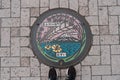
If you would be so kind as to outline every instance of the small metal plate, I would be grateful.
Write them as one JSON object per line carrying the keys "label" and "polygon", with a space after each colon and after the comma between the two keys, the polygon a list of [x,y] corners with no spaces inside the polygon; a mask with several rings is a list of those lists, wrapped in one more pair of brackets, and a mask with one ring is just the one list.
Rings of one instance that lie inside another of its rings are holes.
{"label": "small metal plate", "polygon": [[70,9],[60,8],[56,8],[58,9],[52,9],[47,11],[40,15],[36,21],[35,22],[32,28],[31,33],[31,42],[32,48],[36,56],[38,57],[39,61],[40,61],[49,66],[52,66],[58,68],[66,68],[70,66],[75,65],[83,60],[88,53],[90,49],[92,42],[92,35],[90,29],[90,27],[88,23],[83,16],[82,16],[76,12]]}

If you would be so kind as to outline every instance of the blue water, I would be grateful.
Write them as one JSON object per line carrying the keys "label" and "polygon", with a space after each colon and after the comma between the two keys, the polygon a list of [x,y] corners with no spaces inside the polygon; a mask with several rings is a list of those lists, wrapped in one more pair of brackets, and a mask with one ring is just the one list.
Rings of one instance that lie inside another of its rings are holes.
{"label": "blue water", "polygon": [[80,49],[81,45],[80,42],[75,42],[71,41],[73,42],[55,42],[45,43],[41,43],[40,46],[42,47],[43,51],[44,51],[49,55],[56,58],[56,57],[56,53],[52,51],[54,50],[51,48],[49,50],[45,49],[45,46],[50,45],[50,46],[58,44],[58,46],[59,44],[62,49],[61,53],[62,52],[67,53],[67,56],[65,57],[57,57],[58,58],[65,58],[75,54],[75,52],[76,52]]}

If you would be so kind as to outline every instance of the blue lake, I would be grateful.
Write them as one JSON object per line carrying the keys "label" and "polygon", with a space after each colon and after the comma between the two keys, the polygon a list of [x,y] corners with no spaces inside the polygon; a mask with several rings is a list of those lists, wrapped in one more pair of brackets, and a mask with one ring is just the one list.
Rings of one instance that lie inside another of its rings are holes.
{"label": "blue lake", "polygon": [[80,48],[81,47],[81,43],[79,42],[72,42],[74,41],[70,42],[62,42],[58,41],[60,42],[53,42],[45,43],[41,43],[40,46],[42,47],[43,51],[47,53],[49,55],[56,58],[56,53],[54,52],[52,48],[51,48],[48,50],[44,47],[48,45],[50,46],[57,45],[57,44],[60,45],[61,50],[62,48],[61,53],[66,53],[66,57],[57,57],[58,58],[65,58],[75,54]]}

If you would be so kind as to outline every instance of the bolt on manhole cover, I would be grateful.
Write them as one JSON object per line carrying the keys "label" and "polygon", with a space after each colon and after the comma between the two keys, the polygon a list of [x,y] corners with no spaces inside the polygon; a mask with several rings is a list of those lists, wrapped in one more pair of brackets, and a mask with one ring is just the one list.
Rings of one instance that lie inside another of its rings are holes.
{"label": "bolt on manhole cover", "polygon": [[88,53],[92,44],[92,35],[90,29],[90,27],[88,23],[83,16],[82,16],[76,12],[70,9],[60,8],[56,8],[58,9],[52,9],[47,11],[40,15],[36,21],[35,22],[32,28],[31,33],[31,42],[32,48],[35,54],[39,60],[40,61],[49,66],[55,67],[58,68],[66,68],[70,66],[75,65],[83,60]]}

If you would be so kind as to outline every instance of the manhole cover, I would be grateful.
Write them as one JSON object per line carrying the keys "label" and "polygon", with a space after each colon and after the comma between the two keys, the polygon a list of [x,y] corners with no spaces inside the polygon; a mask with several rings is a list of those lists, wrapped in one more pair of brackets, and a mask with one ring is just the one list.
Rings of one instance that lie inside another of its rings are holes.
{"label": "manhole cover", "polygon": [[92,43],[92,36],[89,25],[88,24],[85,19],[81,15],[74,11],[69,9],[60,8],[58,9],[52,9],[45,12],[41,15],[38,18],[35,22],[32,28],[31,33],[31,42],[32,48],[36,56],[38,57],[39,61],[40,61],[49,66],[52,66],[58,68],[66,68],[72,65],[74,65],[82,61],[84,58],[88,53]]}

